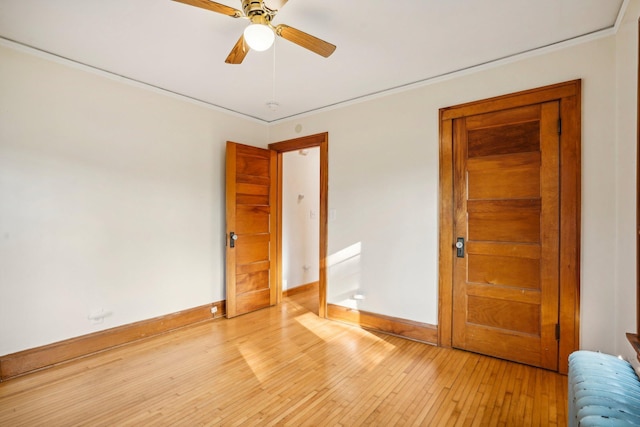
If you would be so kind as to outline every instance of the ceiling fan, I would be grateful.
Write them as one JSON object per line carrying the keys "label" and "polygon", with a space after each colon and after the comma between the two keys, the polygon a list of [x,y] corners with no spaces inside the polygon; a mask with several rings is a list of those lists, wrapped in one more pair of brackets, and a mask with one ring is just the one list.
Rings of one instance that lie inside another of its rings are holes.
{"label": "ceiling fan", "polygon": [[[264,0],[242,0],[242,11],[233,8],[213,1],[205,0],[173,0],[178,2],[209,10],[235,18],[242,18],[250,20],[251,24],[244,31],[224,62],[231,64],[241,64],[249,50],[267,50],[271,45],[276,35],[294,43],[324,57],[329,57],[335,50],[337,46],[284,24],[275,25],[270,24],[279,10],[269,8],[264,4]],[[284,6],[287,0],[280,0],[280,7]]]}

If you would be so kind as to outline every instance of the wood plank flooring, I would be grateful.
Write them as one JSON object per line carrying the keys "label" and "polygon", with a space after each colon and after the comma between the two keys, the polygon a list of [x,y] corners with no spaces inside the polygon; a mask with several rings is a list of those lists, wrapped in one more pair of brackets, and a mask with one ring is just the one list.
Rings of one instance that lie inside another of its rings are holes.
{"label": "wood plank flooring", "polygon": [[566,425],[567,377],[543,370],[456,350],[443,349],[318,318],[316,293],[304,293],[285,298],[282,305],[235,318],[210,321],[111,350],[53,368],[0,383],[0,426],[154,426],[239,425],[344,426],[415,426],[523,426]]}

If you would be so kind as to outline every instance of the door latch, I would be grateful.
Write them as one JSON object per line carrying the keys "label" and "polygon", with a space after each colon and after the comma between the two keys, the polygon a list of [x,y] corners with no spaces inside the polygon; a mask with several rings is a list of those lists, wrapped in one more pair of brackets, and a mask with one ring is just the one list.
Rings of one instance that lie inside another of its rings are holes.
{"label": "door latch", "polygon": [[464,245],[465,245],[463,237],[458,237],[456,242],[455,245],[457,253],[456,257],[457,256],[459,258],[464,258]]}
{"label": "door latch", "polygon": [[234,248],[235,246],[235,242],[238,238],[238,237],[234,232],[230,232],[230,248]]}

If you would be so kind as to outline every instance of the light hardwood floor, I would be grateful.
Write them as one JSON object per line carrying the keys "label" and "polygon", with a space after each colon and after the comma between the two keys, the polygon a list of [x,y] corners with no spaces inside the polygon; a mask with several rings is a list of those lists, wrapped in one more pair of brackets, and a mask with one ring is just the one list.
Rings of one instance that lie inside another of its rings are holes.
{"label": "light hardwood floor", "polygon": [[210,321],[111,350],[50,369],[0,383],[0,426],[48,426],[237,425],[347,426],[440,425],[513,426],[566,425],[567,377],[547,371],[461,351],[439,348],[318,318],[315,294],[303,293],[286,298],[281,305],[232,319]]}

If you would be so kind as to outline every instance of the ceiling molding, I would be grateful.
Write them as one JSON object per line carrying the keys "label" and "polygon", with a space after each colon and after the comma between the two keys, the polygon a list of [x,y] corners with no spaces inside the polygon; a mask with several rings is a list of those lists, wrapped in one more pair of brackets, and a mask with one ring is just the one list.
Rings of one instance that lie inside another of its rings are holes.
{"label": "ceiling molding", "polygon": [[271,125],[279,124],[290,120],[303,118],[323,112],[329,111],[387,96],[412,90],[419,88],[436,84],[471,74],[491,69],[549,53],[561,50],[614,35],[618,32],[615,26],[571,39],[490,61],[485,63],[472,66],[397,87],[366,95],[327,106],[267,122]]}
{"label": "ceiling molding", "polygon": [[260,124],[273,125],[364,102],[439,83],[456,78],[494,68],[574,46],[616,34],[626,11],[630,0],[624,0],[613,26],[570,39],[482,63],[413,82],[356,97],[318,108],[305,111],[276,119],[270,120],[259,118],[176,92],[86,64],[12,40],[0,36],[0,45],[44,59],[97,75],[138,88],[147,90],[202,107]]}
{"label": "ceiling molding", "polygon": [[623,4],[621,6],[616,19],[615,23],[613,27],[614,28],[614,32],[617,33],[625,15],[629,4],[630,0],[623,0]]}
{"label": "ceiling molding", "polygon": [[18,42],[0,36],[0,46],[4,46],[11,49],[25,53],[53,62],[96,75],[134,87],[146,90],[212,110],[248,120],[255,123],[268,124],[264,120],[207,102],[140,81],[105,70],[67,58]]}

